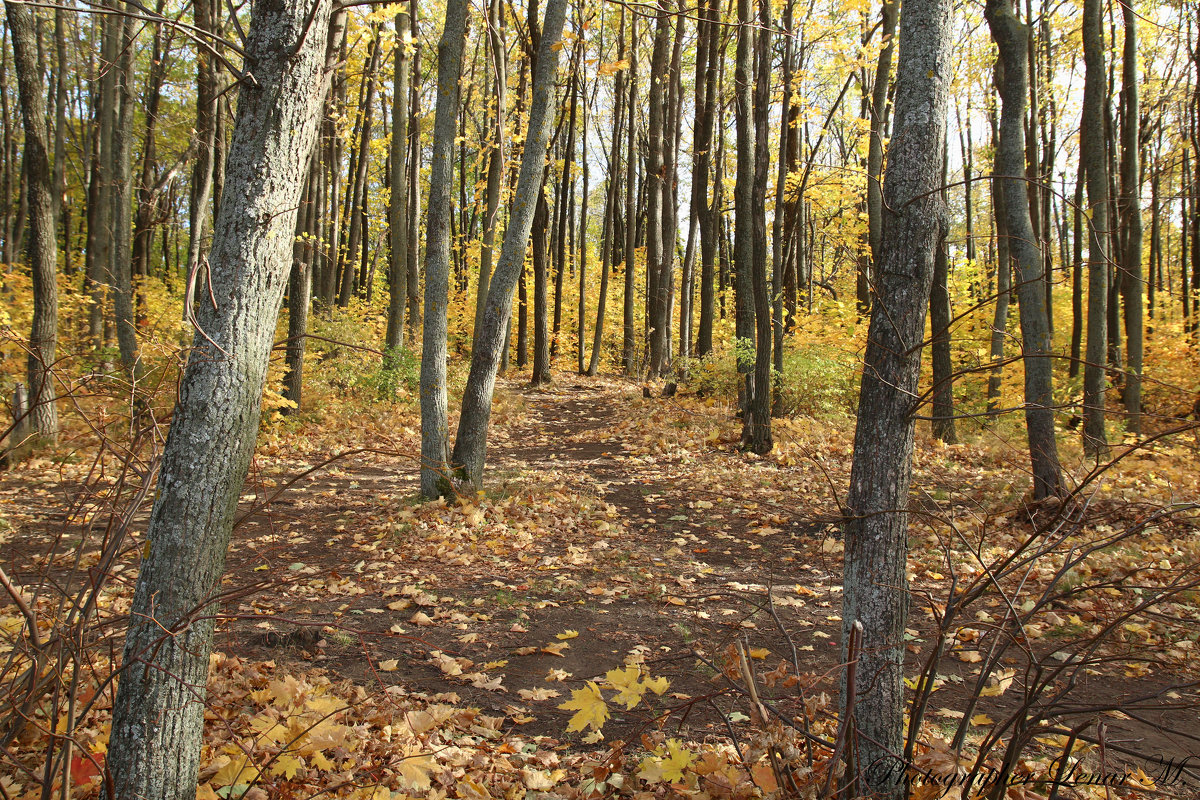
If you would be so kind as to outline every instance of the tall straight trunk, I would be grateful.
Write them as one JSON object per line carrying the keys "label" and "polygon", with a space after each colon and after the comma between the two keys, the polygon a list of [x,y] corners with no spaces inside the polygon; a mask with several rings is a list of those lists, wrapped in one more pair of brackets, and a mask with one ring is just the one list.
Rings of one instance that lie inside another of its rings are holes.
{"label": "tall straight trunk", "polygon": [[288,311],[288,328],[285,349],[285,372],[283,382],[283,397],[295,405],[281,410],[286,414],[299,411],[303,400],[303,364],[305,355],[309,312],[311,304],[313,233],[316,223],[315,202],[318,189],[319,160],[315,156],[310,159],[311,163],[296,222],[292,264],[289,277],[287,301]]}
{"label": "tall straight trunk", "polygon": [[196,793],[205,698],[195,690],[206,682],[215,618],[208,610],[222,575],[236,507],[257,438],[261,399],[278,311],[286,282],[297,205],[313,142],[325,80],[323,59],[331,2],[319,0],[314,4],[255,3],[244,52],[257,80],[240,88],[237,121],[229,156],[229,185],[216,220],[209,272],[222,303],[197,305],[200,327],[185,369],[161,467],[130,616],[108,750],[109,786],[102,785],[102,797],[193,800]]}
{"label": "tall straight trunk", "polygon": [[106,15],[93,23],[99,30],[101,57],[103,71],[94,94],[94,125],[91,172],[87,208],[87,235],[85,253],[85,282],[92,304],[89,310],[89,337],[95,350],[103,344],[105,309],[108,297],[106,288],[112,255],[115,203],[112,192],[115,185],[113,145],[116,122],[118,65],[121,23],[119,17]]}
{"label": "tall straight trunk", "polygon": [[681,132],[682,104],[681,66],[682,48],[686,17],[680,13],[676,17],[670,64],[666,80],[668,85],[666,114],[662,145],[662,256],[659,272],[659,291],[658,326],[661,330],[662,341],[659,356],[653,367],[656,374],[663,375],[671,368],[673,347],[671,323],[676,299],[674,274],[677,257],[679,227],[678,214],[678,155]]}
{"label": "tall straight trunk", "polygon": [[1084,0],[1082,29],[1085,69],[1085,77],[1080,138],[1080,161],[1086,171],[1089,229],[1088,293],[1087,335],[1083,406],[1083,439],[1085,454],[1098,457],[1108,449],[1105,427],[1105,400],[1107,355],[1109,279],[1108,275],[1109,201],[1108,158],[1106,153],[1104,111],[1106,94],[1105,83],[1105,47],[1103,39],[1100,0]]}
{"label": "tall straight trunk", "polygon": [[134,20],[132,16],[121,16],[120,65],[117,78],[117,92],[118,110],[113,138],[114,180],[112,195],[114,203],[112,260],[108,271],[113,292],[115,325],[120,359],[125,373],[134,377],[138,358],[138,351],[133,303],[132,266],[132,203],[133,199],[132,156],[134,95],[132,87],[134,64],[133,56]]}
{"label": "tall straight trunk", "polygon": [[1083,214],[1085,171],[1081,164],[1078,170],[1072,205],[1073,230],[1072,245],[1072,316],[1070,378],[1078,377],[1081,362],[1083,329],[1083,291],[1082,287],[1083,257]]}
{"label": "tall straight trunk", "polygon": [[488,50],[494,74],[493,85],[494,101],[496,108],[491,133],[482,238],[480,249],[480,265],[476,299],[476,310],[473,328],[473,339],[477,337],[482,325],[483,314],[489,289],[494,257],[496,232],[499,215],[501,188],[506,165],[505,109],[507,90],[507,49],[503,37],[503,23],[505,16],[501,0],[493,0],[489,5],[488,20]]}
{"label": "tall straight trunk", "polygon": [[[419,221],[421,200],[420,191],[421,154],[419,130],[411,130],[410,135],[408,201],[408,244],[409,248],[407,289],[408,295],[407,324],[414,335],[420,324],[420,302]],[[410,39],[414,46],[411,60],[412,72],[409,99],[409,120],[416,120],[418,116],[420,97],[419,87],[420,63],[418,4],[413,2],[410,9]]]}
{"label": "tall straight trunk", "polygon": [[870,280],[877,280],[880,256],[883,209],[882,205],[881,176],[883,161],[883,141],[888,124],[888,91],[895,48],[895,36],[899,15],[898,0],[887,0],[883,3],[880,34],[884,43],[877,61],[871,98],[871,113],[867,163],[867,193],[868,239],[872,262]]}
{"label": "tall straight trunk", "polygon": [[391,162],[389,216],[389,295],[385,350],[394,364],[404,344],[405,313],[408,290],[408,195],[407,162],[409,127],[408,97],[410,72],[408,51],[409,47],[409,15],[405,5],[401,4],[395,19],[395,44],[393,56],[393,77],[392,128],[389,149]]}
{"label": "tall straight trunk", "polygon": [[553,115],[550,106],[558,69],[558,44],[562,36],[567,0],[548,0],[537,53],[528,126],[520,172],[509,221],[485,311],[484,324],[472,354],[471,366],[465,389],[452,461],[456,469],[476,486],[481,485],[486,457],[487,433],[497,370],[499,366],[504,335],[511,313],[513,290],[525,259],[525,252],[544,175],[543,168]]}
{"label": "tall straight trunk", "polygon": [[[601,240],[601,281],[592,349],[586,373],[593,376],[598,374],[603,340],[610,274],[615,257],[621,250],[616,237],[616,221],[618,200],[621,184],[619,178],[621,139],[625,122],[624,86],[626,70],[619,70],[614,77],[614,115],[613,132],[608,160],[609,166],[606,193],[605,214]],[[622,8],[620,21],[618,25],[618,60],[626,59],[625,32],[625,9]]]}
{"label": "tall straight trunk", "polygon": [[453,153],[459,107],[459,86],[468,11],[467,0],[448,0],[443,33],[438,50],[438,85],[426,229],[424,316],[421,373],[421,428],[422,434],[421,495],[431,500],[451,491],[449,479],[446,366],[448,325],[451,193],[453,185]]}
{"label": "tall straight trunk", "polygon": [[568,223],[573,220],[573,202],[575,190],[576,130],[578,118],[579,68],[582,56],[581,49],[583,38],[576,40],[576,46],[573,53],[571,74],[567,88],[570,98],[567,119],[567,137],[564,150],[563,169],[558,189],[555,194],[555,206],[558,212],[555,243],[553,320],[550,341],[550,356],[552,360],[557,354],[562,320],[562,298],[564,277],[566,273],[568,254],[573,254],[573,248],[568,247]]}
{"label": "tall straight trunk", "polygon": [[966,234],[965,250],[968,261],[975,265],[977,258],[974,221],[974,194],[973,190],[974,154],[970,121],[970,105],[968,104],[968,121],[966,125],[959,123],[960,139],[963,161],[963,177],[964,211]]}
{"label": "tall straight trunk", "polygon": [[697,54],[696,93],[697,116],[694,128],[692,195],[693,216],[698,217],[700,226],[700,316],[696,352],[700,358],[708,354],[713,350],[713,328],[715,317],[715,275],[719,233],[717,212],[709,198],[712,168],[713,129],[717,92],[719,26],[720,0],[707,0],[702,7],[702,22]]}
{"label": "tall straight trunk", "polygon": [[359,293],[365,290],[365,276],[359,275],[356,281],[356,269],[360,248],[365,249],[365,216],[362,212],[367,200],[367,174],[373,125],[373,114],[380,59],[380,27],[376,25],[371,28],[371,43],[365,78],[366,83],[361,104],[361,122],[357,153],[353,162],[355,171],[351,178],[351,190],[347,197],[347,239],[342,270],[343,277],[338,300],[338,306],[346,306],[356,286]]}
{"label": "tall straight trunk", "polygon": [[536,386],[551,382],[548,307],[548,274],[546,232],[549,225],[549,211],[544,190],[538,196],[532,230],[532,269],[534,277],[534,340],[531,385]]}
{"label": "tall straight trunk", "polygon": [[[784,36],[783,68],[782,72],[783,94],[780,109],[780,134],[778,167],[775,191],[775,212],[773,216],[772,245],[772,343],[773,365],[781,384],[784,367],[783,355],[784,327],[783,277],[789,266],[786,260],[789,251],[784,242],[785,218],[794,213],[789,207],[786,178],[789,170],[794,138],[791,125],[793,63],[793,46],[792,35],[794,7],[794,0],[788,0],[784,12],[783,26]],[[772,414],[779,417],[783,414],[782,385],[773,385],[772,390]]]}
{"label": "tall straight trunk", "polygon": [[872,308],[862,379],[847,505],[843,599],[843,661],[856,624],[863,632],[856,670],[863,678],[854,708],[843,710],[845,719],[853,719],[851,748],[868,784],[852,788],[857,795],[873,789],[879,796],[898,800],[905,795],[907,762],[904,744],[903,638],[907,620],[907,505],[911,480],[914,426],[912,397],[916,396],[925,323],[937,244],[948,222],[940,187],[950,75],[950,4],[948,0],[907,0],[901,10],[893,128],[884,187],[884,211],[876,298]]}
{"label": "tall straight trunk", "polygon": [[1054,356],[1043,290],[1044,267],[1031,220],[1025,177],[1024,118],[1029,81],[1027,51],[1029,41],[1027,26],[1017,19],[1009,0],[988,0],[984,12],[1000,55],[997,83],[1002,102],[999,140],[996,154],[997,172],[1004,199],[1005,225],[1010,250],[1019,271],[1018,303],[1022,337],[1026,428],[1034,481],[1034,497],[1038,500],[1056,495],[1062,490],[1062,479],[1055,434],[1052,372]]}
{"label": "tall straight trunk", "polygon": [[[753,295],[755,348],[754,373],[747,411],[743,419],[742,447],[759,455],[770,452],[773,446],[771,427],[772,382],[771,377],[772,313],[768,280],[768,251],[765,215],[765,199],[769,177],[769,158],[768,125],[771,68],[771,22],[770,0],[759,0],[759,25],[755,45],[756,72],[753,97],[754,148],[753,180],[750,192],[750,218],[753,252],[750,268]],[[739,229],[745,224],[739,219]]]}
{"label": "tall straight trunk", "polygon": [[754,346],[753,265],[755,253],[753,225],[753,206],[752,193],[755,176],[755,157],[751,94],[754,79],[753,52],[754,25],[750,0],[737,0],[737,37],[735,69],[736,178],[734,192],[735,219],[734,242],[735,298],[735,333],[737,340],[737,359],[739,411],[745,417],[753,392],[753,359],[751,354]]}
{"label": "tall straight trunk", "polygon": [[[163,26],[159,23],[154,29],[150,66],[143,97],[145,104],[145,130],[143,139],[141,173],[137,190],[137,209],[135,221],[131,270],[136,279],[148,275],[154,230],[159,212],[159,193],[155,191],[157,164],[156,131],[167,64],[164,48]],[[165,6],[165,0],[158,0],[156,13],[161,15]],[[61,160],[66,154],[57,152],[60,144],[56,140],[56,159]]]}
{"label": "tall straight trunk", "polygon": [[1122,81],[1121,188],[1120,206],[1125,245],[1121,260],[1121,289],[1124,311],[1127,367],[1124,394],[1127,430],[1135,434],[1141,434],[1141,421],[1143,342],[1142,267],[1143,229],[1140,188],[1141,179],[1139,131],[1140,113],[1138,81],[1137,18],[1135,10],[1125,4],[1122,9],[1125,32]]}
{"label": "tall straight trunk", "polygon": [[636,281],[636,227],[634,223],[637,212],[635,203],[636,195],[636,169],[635,142],[636,138],[637,80],[637,14],[630,14],[629,83],[627,122],[625,219],[624,286],[623,311],[622,363],[625,374],[630,377],[635,371],[636,349],[635,291]]}
{"label": "tall straight trunk", "polygon": [[58,440],[58,422],[53,374],[58,339],[57,256],[52,177],[49,159],[49,140],[46,124],[45,90],[37,57],[36,27],[33,11],[22,4],[5,2],[7,17],[13,45],[15,69],[25,134],[24,159],[24,179],[29,199],[29,222],[28,251],[33,283],[33,315],[27,360],[28,397],[32,426],[43,439],[52,444]]}
{"label": "tall straight trunk", "polygon": [[[588,136],[589,108],[595,104],[596,90],[594,87],[591,104],[585,103],[581,117],[581,141],[580,145],[582,166],[582,200],[579,215],[579,248],[577,260],[578,280],[577,303],[577,372],[582,375],[586,370],[585,366],[586,356],[585,346],[586,320],[585,311],[587,266],[588,260],[588,219],[590,187],[590,164],[588,160]],[[581,78],[580,91],[586,91],[586,85]]]}
{"label": "tall straight trunk", "polygon": [[[951,349],[950,325],[952,320],[952,310],[948,282],[948,243],[944,235],[937,247],[930,298],[930,325],[932,333],[930,348],[932,372],[932,434],[936,439],[949,444],[957,442],[954,414],[953,389],[953,367]],[[948,157],[943,162],[942,185],[946,186],[948,171]],[[946,196],[944,187],[942,193],[944,201]]]}
{"label": "tall straight trunk", "polygon": [[671,80],[667,71],[671,40],[670,0],[658,0],[655,34],[649,73],[655,78],[650,82],[647,103],[647,134],[648,138],[646,176],[646,262],[647,278],[646,323],[649,333],[649,373],[652,378],[657,377],[663,366],[665,331],[668,321],[664,320],[666,309],[667,283],[670,279],[667,269],[665,251],[669,245],[664,240],[663,215],[664,199],[667,192],[664,162],[664,137],[666,126],[665,112],[667,104],[662,87]]}

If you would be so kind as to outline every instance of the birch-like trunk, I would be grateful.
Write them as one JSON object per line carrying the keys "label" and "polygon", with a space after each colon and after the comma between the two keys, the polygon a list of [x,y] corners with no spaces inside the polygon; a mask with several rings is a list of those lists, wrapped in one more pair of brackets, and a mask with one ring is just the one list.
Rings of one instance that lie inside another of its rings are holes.
{"label": "birch-like trunk", "polygon": [[108,751],[112,799],[191,800],[195,798],[203,721],[204,691],[213,631],[214,593],[222,574],[235,511],[258,432],[261,399],[279,306],[288,275],[296,213],[326,82],[323,67],[331,0],[316,0],[315,5],[263,1],[254,4],[245,51],[245,70],[254,76],[240,87],[237,122],[228,159],[229,180],[215,224],[209,267],[217,304],[200,303],[196,310],[200,328],[185,370],[165,450],[130,617]]}

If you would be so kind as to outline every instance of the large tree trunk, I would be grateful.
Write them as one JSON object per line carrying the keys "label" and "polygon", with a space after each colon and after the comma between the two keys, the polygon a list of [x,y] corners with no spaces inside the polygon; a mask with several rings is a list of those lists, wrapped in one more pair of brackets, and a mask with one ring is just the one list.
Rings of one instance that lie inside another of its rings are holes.
{"label": "large tree trunk", "polygon": [[426,232],[424,317],[420,390],[422,444],[421,495],[432,500],[449,492],[446,363],[447,355],[451,195],[453,184],[453,149],[456,136],[462,56],[468,11],[467,0],[448,0],[444,29],[438,52],[438,90],[434,128],[434,146],[431,167]]}
{"label": "large tree trunk", "polygon": [[[864,633],[858,657],[859,691],[855,708],[843,710],[853,721],[852,752],[872,791],[897,800],[905,795],[906,765],[897,760],[904,749],[903,637],[908,609],[906,566],[908,497],[912,471],[915,398],[936,247],[948,220],[940,189],[950,74],[950,0],[908,0],[901,9],[894,126],[884,187],[885,201],[876,299],[872,308],[859,405],[846,519],[842,648],[844,659],[855,623],[861,623]],[[853,794],[866,793],[867,785],[852,787]]]}
{"label": "large tree trunk", "polygon": [[241,86],[237,121],[228,161],[229,185],[215,224],[209,269],[220,304],[200,303],[196,311],[202,332],[195,337],[165,449],[130,618],[108,752],[110,799],[195,800],[203,720],[204,694],[214,622],[210,605],[223,570],[233,519],[257,435],[261,400],[276,320],[290,264],[291,238],[325,85],[324,56],[331,0],[317,0],[316,5],[262,2],[254,4],[244,62],[256,79]]}
{"label": "large tree trunk", "polygon": [[26,6],[18,3],[5,2],[13,43],[17,81],[25,133],[24,178],[29,200],[29,224],[28,251],[32,274],[34,306],[27,366],[30,414],[34,430],[49,443],[56,443],[58,432],[55,388],[52,374],[58,340],[57,256],[52,179],[49,160],[49,144],[46,122],[45,90],[38,61],[34,13]]}
{"label": "large tree trunk", "polygon": [[1021,280],[1017,289],[1023,348],[1026,427],[1034,480],[1034,497],[1039,500],[1060,492],[1062,482],[1054,426],[1052,371],[1054,356],[1043,291],[1044,267],[1031,220],[1025,174],[1024,133],[1025,102],[1028,90],[1028,28],[1017,19],[1008,0],[988,0],[985,13],[1000,55],[998,88],[1002,101],[999,139],[996,157],[1000,187],[1004,198],[1005,228],[1011,253],[1017,265]]}
{"label": "large tree trunk", "polygon": [[544,175],[543,167],[553,114],[549,107],[558,69],[558,43],[562,34],[567,0],[548,0],[538,48],[528,126],[517,186],[507,229],[485,309],[484,323],[472,354],[471,366],[464,394],[452,462],[476,486],[481,485],[486,455],[486,440],[496,376],[505,332],[511,315],[513,291],[525,260],[525,252]]}
{"label": "large tree trunk", "polygon": [[1108,329],[1108,287],[1109,187],[1104,116],[1106,85],[1100,0],[1085,0],[1082,26],[1085,69],[1084,93],[1081,126],[1080,160],[1085,170],[1089,210],[1088,304],[1083,407],[1083,441],[1085,453],[1097,457],[1107,450],[1105,426],[1105,399]]}

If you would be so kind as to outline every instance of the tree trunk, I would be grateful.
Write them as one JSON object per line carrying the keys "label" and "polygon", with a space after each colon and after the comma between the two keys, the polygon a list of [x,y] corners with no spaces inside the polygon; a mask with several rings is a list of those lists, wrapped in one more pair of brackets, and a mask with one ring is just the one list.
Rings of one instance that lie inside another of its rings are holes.
{"label": "tree trunk", "polygon": [[1009,0],[988,0],[985,14],[1000,54],[998,87],[1002,102],[999,140],[996,154],[997,172],[1004,199],[1005,227],[1011,253],[1019,270],[1018,302],[1023,348],[1026,428],[1034,481],[1034,497],[1039,500],[1059,494],[1062,484],[1054,425],[1052,372],[1054,356],[1043,291],[1044,267],[1031,220],[1025,173],[1024,134],[1025,105],[1029,83],[1027,51],[1029,41],[1027,27],[1016,18]]}
{"label": "tree trunk", "polygon": [[898,0],[884,0],[880,34],[884,43],[879,55],[876,67],[871,99],[871,114],[867,166],[867,195],[868,235],[872,266],[869,276],[870,280],[878,280],[878,265],[881,257],[882,205],[881,176],[883,164],[883,139],[888,122],[888,91],[895,48],[895,35],[899,15]]}
{"label": "tree trunk", "polygon": [[713,328],[715,316],[715,264],[718,246],[717,212],[710,203],[709,196],[712,168],[713,127],[716,101],[719,29],[720,0],[708,0],[703,4],[697,54],[696,93],[697,117],[695,121],[694,134],[692,192],[692,214],[699,219],[700,232],[700,318],[697,336],[696,355],[702,358],[713,350]]}
{"label": "tree trunk", "polygon": [[[864,365],[847,508],[843,604],[843,660],[855,622],[861,623],[865,632],[858,658],[857,674],[864,676],[855,708],[844,710],[845,718],[853,718],[853,751],[871,790],[897,800],[905,795],[905,763],[897,760],[904,749],[903,637],[908,609],[906,568],[908,496],[912,472],[913,414],[936,246],[948,221],[939,189],[944,148],[947,98],[950,82],[950,3],[946,0],[908,0],[901,9],[894,129],[889,148],[876,300],[873,304]],[[868,786],[855,786],[854,793],[864,793]]]}
{"label": "tree trunk", "polygon": [[755,156],[751,93],[754,79],[753,60],[753,41],[755,33],[750,0],[737,0],[737,36],[735,70],[736,180],[734,190],[735,219],[734,223],[735,321],[739,407],[745,426],[753,391],[753,353],[755,335],[753,281],[755,251],[752,190],[755,177]]}
{"label": "tree trunk", "polygon": [[448,0],[445,25],[438,51],[438,86],[426,229],[424,314],[421,374],[421,422],[422,440],[421,495],[432,500],[451,490],[449,479],[446,369],[448,324],[451,193],[453,185],[453,152],[456,135],[462,56],[469,9],[466,0]]}
{"label": "tree trunk", "polygon": [[658,0],[655,35],[650,66],[651,76],[647,104],[647,134],[648,138],[646,176],[646,261],[647,283],[646,315],[649,332],[649,371],[651,378],[657,378],[663,365],[665,328],[668,323],[664,321],[669,274],[665,275],[666,263],[663,223],[664,198],[667,193],[663,154],[666,123],[665,116],[667,102],[664,98],[663,86],[670,80],[668,72],[671,24],[669,0]]}
{"label": "tree trunk", "polygon": [[180,394],[165,449],[130,618],[108,752],[111,798],[195,799],[204,709],[203,693],[214,626],[211,604],[222,572],[235,512],[257,435],[261,398],[277,316],[288,272],[295,216],[326,81],[322,67],[331,2],[320,0],[315,4],[255,3],[245,52],[256,81],[241,86],[236,127],[229,156],[229,184],[214,229],[209,273],[221,303],[197,305],[200,327],[180,387]]}
{"label": "tree trunk", "polygon": [[[592,377],[598,374],[603,338],[610,275],[615,256],[619,251],[616,233],[617,208],[620,186],[619,175],[621,144],[621,138],[625,121],[625,105],[621,100],[624,96],[625,70],[618,70],[614,77],[614,112],[613,133],[608,160],[609,167],[606,194],[605,215],[601,241],[601,281],[592,349],[586,373]],[[618,61],[627,57],[625,45],[625,9],[621,8],[621,22],[618,26]]]}
{"label": "tree trunk", "polygon": [[525,252],[544,175],[543,167],[552,119],[550,103],[558,69],[558,47],[564,23],[567,0],[548,0],[538,48],[528,126],[517,187],[499,261],[488,297],[483,327],[472,354],[471,366],[464,394],[453,458],[454,467],[476,486],[481,486],[486,454],[486,440],[496,376],[505,330],[511,316],[513,291],[525,260]]}
{"label": "tree trunk", "polygon": [[58,428],[55,385],[52,372],[55,362],[58,336],[57,255],[52,178],[49,160],[49,140],[46,124],[45,90],[37,57],[35,18],[32,10],[23,4],[6,2],[5,6],[13,44],[15,69],[25,134],[24,159],[24,180],[30,200],[28,250],[33,285],[33,314],[27,363],[28,401],[33,428],[49,444],[57,442]]}
{"label": "tree trunk", "polygon": [[[944,236],[937,246],[930,299],[930,325],[932,336],[930,345],[932,373],[932,435],[937,439],[948,444],[957,443],[957,437],[954,416],[953,381],[953,367],[951,349],[950,325],[952,320],[952,310],[948,282],[948,243]],[[943,159],[942,186],[947,184],[948,159]],[[943,201],[947,197],[943,188]]]}
{"label": "tree trunk", "polygon": [[636,350],[636,327],[634,299],[636,280],[636,227],[635,223],[636,209],[636,189],[635,182],[636,168],[635,143],[636,137],[637,83],[637,14],[630,14],[629,85],[627,124],[625,220],[625,236],[622,359],[623,370],[627,376],[632,376],[635,370]]}
{"label": "tree trunk", "polygon": [[108,272],[113,292],[115,325],[120,359],[126,375],[135,377],[138,353],[133,303],[132,273],[132,224],[131,213],[133,197],[132,156],[134,95],[132,87],[134,64],[134,20],[132,16],[121,16],[120,21],[120,65],[117,76],[117,97],[118,109],[113,137],[114,163],[112,257]]}
{"label": "tree trunk", "polygon": [[389,364],[394,365],[404,344],[405,313],[408,290],[408,195],[407,162],[409,127],[409,113],[408,104],[410,69],[408,51],[409,13],[402,3],[394,21],[396,35],[394,53],[392,128],[389,149],[391,161],[389,216],[389,287],[388,320],[385,343]]}
{"label": "tree trunk", "polygon": [[534,340],[531,385],[538,386],[551,381],[548,309],[548,274],[546,233],[549,223],[549,211],[544,190],[538,196],[532,230],[532,267],[534,278]]}
{"label": "tree trunk", "polygon": [[1137,16],[1135,10],[1126,5],[1122,9],[1125,31],[1123,59],[1122,119],[1121,146],[1122,150],[1120,207],[1125,244],[1122,256],[1121,285],[1124,313],[1127,367],[1124,394],[1127,430],[1135,434],[1141,434],[1141,417],[1143,349],[1142,262],[1143,230],[1140,189],[1141,182],[1139,144],[1140,110],[1138,88]]}
{"label": "tree trunk", "polygon": [[1068,377],[1073,378],[1078,376],[1081,362],[1083,325],[1083,293],[1082,289],[1083,253],[1083,214],[1085,171],[1081,164],[1077,172],[1077,178],[1072,207],[1073,229],[1072,246],[1072,313],[1071,358]]}
{"label": "tree trunk", "polygon": [[473,328],[473,339],[478,336],[489,289],[495,249],[495,237],[499,213],[501,189],[506,163],[505,109],[507,90],[507,48],[503,39],[503,25],[505,14],[500,0],[493,0],[489,5],[488,37],[490,60],[494,68],[493,90],[496,109],[491,135],[482,241],[480,247],[480,265],[476,299],[476,310]]}
{"label": "tree trunk", "polygon": [[197,306],[207,298],[208,274],[203,255],[203,239],[208,217],[213,184],[217,105],[216,71],[210,45],[216,26],[216,21],[213,0],[196,0],[193,7],[194,23],[201,35],[197,43],[196,63],[197,79],[196,126],[197,156],[194,164],[189,209],[188,270],[188,290],[192,295]]}
{"label": "tree trunk", "polygon": [[[754,374],[747,411],[743,420],[742,447],[761,456],[773,448],[771,426],[772,382],[771,378],[773,325],[768,278],[769,251],[767,246],[765,200],[769,178],[769,163],[768,120],[770,100],[771,53],[771,36],[772,24],[769,0],[759,0],[759,27],[755,46],[756,72],[753,101],[754,133],[754,167],[750,201],[751,216],[749,220],[753,238],[752,282],[754,313],[755,341]],[[739,219],[739,230],[743,223]]]}
{"label": "tree trunk", "polygon": [[1100,0],[1085,0],[1082,26],[1085,74],[1081,128],[1080,160],[1085,170],[1089,210],[1089,242],[1087,335],[1083,406],[1083,439],[1085,454],[1099,457],[1108,449],[1105,428],[1105,402],[1108,329],[1108,218],[1108,161],[1105,144],[1104,106],[1106,97],[1104,55]]}

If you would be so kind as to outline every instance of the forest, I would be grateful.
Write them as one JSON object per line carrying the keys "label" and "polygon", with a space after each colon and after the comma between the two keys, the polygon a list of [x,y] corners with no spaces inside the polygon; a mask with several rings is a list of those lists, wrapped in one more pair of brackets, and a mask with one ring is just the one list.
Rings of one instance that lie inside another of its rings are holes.
{"label": "forest", "polygon": [[286,798],[567,800],[705,798],[1088,800],[1200,797],[1200,4],[1183,0],[476,0],[5,0],[0,27],[0,554],[0,800]]}

